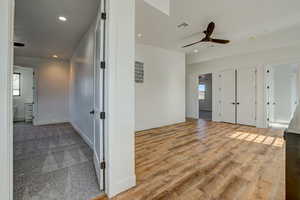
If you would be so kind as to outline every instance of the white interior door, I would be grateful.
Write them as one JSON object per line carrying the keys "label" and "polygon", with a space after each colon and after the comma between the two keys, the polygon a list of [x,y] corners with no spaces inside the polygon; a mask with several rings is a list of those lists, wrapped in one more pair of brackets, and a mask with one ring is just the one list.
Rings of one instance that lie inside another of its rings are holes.
{"label": "white interior door", "polygon": [[237,116],[236,114],[238,124],[251,125],[256,125],[256,73],[255,68],[247,68],[243,69],[238,69],[237,72],[236,92],[237,100],[236,105],[237,103]]}
{"label": "white interior door", "polygon": [[103,40],[104,42],[103,32],[104,22],[99,18],[96,28],[95,33],[95,55],[94,64],[95,62],[94,69],[94,109],[92,112],[94,115],[93,131],[94,133],[94,163],[100,189],[100,190],[104,191],[104,171],[105,167],[104,156],[104,119],[103,115],[104,109],[104,69],[101,68],[101,61],[103,61]]}
{"label": "white interior door", "polygon": [[235,70],[233,69],[229,69],[231,70],[226,70],[221,72],[220,75],[220,89],[221,99],[220,97],[221,103],[221,115],[222,121],[230,123],[236,123],[236,119],[235,114],[236,116],[235,101],[236,101],[235,96]]}

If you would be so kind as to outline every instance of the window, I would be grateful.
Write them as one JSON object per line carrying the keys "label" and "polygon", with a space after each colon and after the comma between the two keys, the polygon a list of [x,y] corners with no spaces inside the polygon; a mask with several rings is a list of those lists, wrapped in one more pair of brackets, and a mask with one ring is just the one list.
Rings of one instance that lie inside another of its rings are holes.
{"label": "window", "polygon": [[206,86],[204,83],[200,83],[198,87],[198,99],[201,100],[205,100],[205,96]]}
{"label": "window", "polygon": [[20,85],[20,80],[21,74],[19,73],[13,73],[13,96],[21,96]]}

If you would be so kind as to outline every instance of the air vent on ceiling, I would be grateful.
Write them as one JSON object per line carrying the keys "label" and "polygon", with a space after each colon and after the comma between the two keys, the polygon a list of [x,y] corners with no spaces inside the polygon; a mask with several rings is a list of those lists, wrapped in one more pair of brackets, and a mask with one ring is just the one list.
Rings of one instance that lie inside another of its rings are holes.
{"label": "air vent on ceiling", "polygon": [[177,25],[178,28],[184,28],[190,25],[185,22],[182,23]]}
{"label": "air vent on ceiling", "polygon": [[14,47],[25,47],[25,43],[18,42],[14,42]]}

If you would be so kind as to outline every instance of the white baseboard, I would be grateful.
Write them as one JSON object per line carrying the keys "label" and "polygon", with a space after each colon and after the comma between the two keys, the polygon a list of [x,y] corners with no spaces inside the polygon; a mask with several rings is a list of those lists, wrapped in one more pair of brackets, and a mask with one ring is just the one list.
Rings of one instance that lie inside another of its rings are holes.
{"label": "white baseboard", "polygon": [[166,122],[165,123],[155,124],[148,126],[141,127],[137,128],[136,126],[135,131],[138,132],[148,130],[162,127],[166,126],[173,125],[186,122],[186,118],[184,118],[179,120]]}
{"label": "white baseboard", "polygon": [[83,139],[89,146],[93,151],[94,148],[93,143],[86,135],[75,123],[71,121],[72,122],[70,122],[73,127],[79,134]]}
{"label": "white baseboard", "polygon": [[46,125],[55,124],[65,123],[69,123],[69,121],[67,120],[55,120],[47,121],[33,120],[33,124],[36,126]]}
{"label": "white baseboard", "polygon": [[122,192],[123,192],[135,186],[136,184],[136,177],[134,174],[133,176],[129,176],[129,177],[118,182],[114,185],[110,185],[109,188],[109,190],[107,192],[108,197],[111,198]]}

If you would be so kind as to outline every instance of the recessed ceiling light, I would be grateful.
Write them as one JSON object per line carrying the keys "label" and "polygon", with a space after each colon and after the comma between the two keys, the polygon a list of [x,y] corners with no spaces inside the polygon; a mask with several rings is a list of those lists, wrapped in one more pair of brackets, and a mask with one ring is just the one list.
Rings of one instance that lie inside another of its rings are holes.
{"label": "recessed ceiling light", "polygon": [[51,56],[54,58],[58,58],[58,56],[56,55]]}
{"label": "recessed ceiling light", "polygon": [[63,16],[60,16],[57,18],[61,21],[67,21],[67,18]]}
{"label": "recessed ceiling light", "polygon": [[198,53],[199,52],[197,48],[196,50],[195,48],[194,53]]}
{"label": "recessed ceiling light", "polygon": [[143,36],[141,35],[143,34],[139,33],[136,35],[140,38]]}

